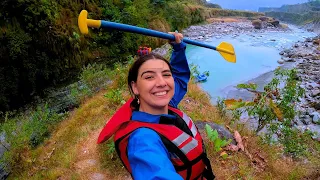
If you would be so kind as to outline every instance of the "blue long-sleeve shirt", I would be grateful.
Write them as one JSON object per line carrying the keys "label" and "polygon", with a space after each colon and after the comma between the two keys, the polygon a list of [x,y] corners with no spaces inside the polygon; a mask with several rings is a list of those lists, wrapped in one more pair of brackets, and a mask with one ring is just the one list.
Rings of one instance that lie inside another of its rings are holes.
{"label": "blue long-sleeve shirt", "polygon": [[[147,128],[139,128],[132,133],[129,138],[128,147],[128,157],[129,161],[132,171],[132,175],[135,180],[146,180],[150,179],[169,180],[178,180],[182,178],[175,170],[173,165],[170,160],[170,155],[158,134],[154,131]],[[172,67],[172,74],[174,79],[175,87],[175,92],[173,97],[170,102],[170,106],[177,107],[179,103],[183,98],[187,91],[187,88],[190,77],[190,71],[186,57],[185,52],[186,44],[182,42],[179,44],[173,44],[173,52],[171,58],[170,63]],[[161,116],[174,116],[169,114],[161,115],[154,115],[143,112],[138,111],[134,111],[132,115],[132,119],[150,123],[159,123]]]}

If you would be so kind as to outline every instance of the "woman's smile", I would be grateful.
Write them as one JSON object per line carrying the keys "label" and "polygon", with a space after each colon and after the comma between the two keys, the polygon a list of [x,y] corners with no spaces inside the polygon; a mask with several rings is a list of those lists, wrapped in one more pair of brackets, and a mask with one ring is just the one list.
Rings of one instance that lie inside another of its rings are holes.
{"label": "woman's smile", "polygon": [[153,94],[159,97],[161,97],[167,94],[167,91],[164,91],[155,93]]}

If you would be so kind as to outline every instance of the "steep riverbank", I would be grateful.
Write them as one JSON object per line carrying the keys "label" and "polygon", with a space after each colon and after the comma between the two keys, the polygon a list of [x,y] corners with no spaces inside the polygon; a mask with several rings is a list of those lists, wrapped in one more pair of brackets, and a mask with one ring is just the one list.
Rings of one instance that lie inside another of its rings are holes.
{"label": "steep riverbank", "polygon": [[[299,115],[297,115],[294,121],[294,126],[302,131],[309,130],[314,133],[313,139],[320,141],[320,74],[319,70],[320,66],[320,57],[319,40],[320,36],[312,38],[308,38],[303,42],[298,42],[293,46],[280,52],[282,58],[278,60],[279,67],[284,68],[296,68],[298,72],[298,76],[301,83],[300,87],[302,87],[305,91],[305,95],[296,106],[296,111],[300,111]],[[240,90],[234,87],[230,86],[224,90],[228,91],[227,98],[241,98],[245,100],[251,100],[255,95],[245,90]],[[250,82],[258,85],[258,90],[261,91],[263,90],[263,86],[270,82],[274,75],[274,71],[270,71],[248,81],[246,83]],[[257,120],[246,116],[243,116],[241,119],[243,123],[247,123],[249,128],[255,129],[257,126]]]}
{"label": "steep riverbank", "polygon": [[[320,80],[320,70],[319,72],[320,57],[319,36],[312,38],[305,38],[305,41],[298,41],[291,47],[284,49],[283,48],[279,54],[281,58],[272,60],[279,63],[278,67],[287,68],[297,68],[298,72],[299,80],[301,80],[301,86],[305,91],[305,97],[300,100],[296,107],[296,111],[302,112],[294,119],[295,127],[303,131],[305,130],[309,130],[314,133],[313,138],[320,141]],[[251,36],[258,36],[263,33],[270,32],[290,32],[293,30],[273,27],[268,27],[264,29],[254,29],[250,21],[243,19],[235,19],[227,21],[221,19],[218,21],[214,21],[214,23],[197,26],[192,26],[185,30],[183,32],[186,38],[201,41],[211,40],[212,38],[219,39],[224,36],[235,38],[240,35],[247,34]],[[255,95],[247,91],[238,89],[234,86],[235,84],[230,85],[222,90],[225,94],[225,98],[231,98],[247,100],[251,100]],[[263,86],[270,82],[274,75],[274,71],[270,71],[262,74],[245,82],[238,82],[241,83],[251,82],[258,85],[258,90],[263,91]],[[246,123],[249,128],[256,129],[257,125],[257,120],[243,115],[241,122]]]}
{"label": "steep riverbank", "polygon": [[[320,70],[319,72],[320,64],[320,49],[319,42],[320,36],[312,38],[308,38],[303,42],[296,42],[291,48],[282,50],[279,54],[280,54],[282,58],[278,60],[279,66],[283,68],[297,68],[299,78],[301,81],[301,86],[305,91],[305,95],[296,106],[296,111],[302,112],[295,119],[295,126],[302,131],[309,130],[314,133],[314,139],[320,141]],[[232,36],[236,36],[239,34],[253,32],[260,33],[261,31],[250,28],[250,22],[246,21],[240,21],[242,22],[224,23],[219,23],[218,25],[212,24],[208,26],[209,31],[206,31],[206,36],[210,37],[209,33],[213,31],[213,36],[218,36],[219,33],[225,33]],[[226,88],[227,94],[227,98],[239,98],[249,100],[253,97],[253,94],[244,90],[239,90],[233,87]],[[248,81],[258,84],[260,90],[263,90],[263,86],[269,82],[273,77],[273,70]],[[287,29],[270,28],[262,30],[263,31],[291,31]],[[255,127],[256,120],[252,119],[248,126]],[[203,27],[199,27],[200,31],[204,29]],[[246,116],[243,118],[249,120]],[[197,37],[197,39],[201,39],[201,37]],[[223,28],[223,31],[218,32]]]}
{"label": "steep riverbank", "polygon": [[[65,119],[54,128],[50,136],[42,144],[35,148],[30,148],[21,149],[17,155],[16,168],[14,168],[10,178],[15,179],[125,179],[131,179],[129,175],[125,170],[117,156],[111,142],[100,145],[96,145],[96,139],[101,129],[112,115],[129,96],[126,84],[124,81],[128,70],[128,65],[120,65],[111,70],[101,71],[101,69],[92,69],[91,73],[96,73],[96,77],[103,81],[95,81],[91,79],[87,79],[86,83],[79,83],[77,91],[71,91],[74,95],[86,91],[87,97],[81,100],[79,106],[77,106],[70,111],[67,119]],[[210,103],[209,97],[199,88],[198,84],[191,82],[188,88],[188,93],[181,102],[180,108],[188,114],[195,120],[201,120],[207,122],[213,122],[225,126],[232,132],[239,131],[243,138],[243,142],[244,150],[233,152],[231,151],[221,153],[228,153],[228,158],[222,157],[220,153],[215,151],[214,144],[206,138],[204,138],[207,149],[207,153],[212,164],[217,179],[285,179],[290,176],[293,179],[313,179],[318,177],[318,155],[313,155],[316,161],[308,159],[308,161],[299,162],[295,161],[290,157],[284,156],[282,148],[267,144],[262,144],[259,137],[243,128],[234,125],[229,119],[222,115],[217,108]],[[106,79],[112,79],[112,81],[106,85],[96,93],[96,89],[89,94],[86,88],[89,84],[94,83],[102,85]],[[29,139],[24,139],[19,145],[26,147]],[[35,113],[36,120],[45,118],[38,117],[42,109],[39,109],[39,113]],[[68,105],[68,103],[59,104],[59,109]],[[108,71],[108,78],[100,78],[102,74],[107,74]],[[20,129],[16,129],[14,136],[20,133]],[[21,122],[20,126],[25,127]],[[33,124],[29,124],[29,129]]]}

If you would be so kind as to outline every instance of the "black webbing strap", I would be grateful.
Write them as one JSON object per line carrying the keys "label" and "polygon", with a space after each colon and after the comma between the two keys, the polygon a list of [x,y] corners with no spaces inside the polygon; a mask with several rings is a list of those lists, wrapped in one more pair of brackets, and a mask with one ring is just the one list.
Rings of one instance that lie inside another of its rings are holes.
{"label": "black webbing strap", "polygon": [[206,166],[206,167],[203,173],[203,177],[207,178],[205,179],[207,180],[211,180],[215,179],[215,176],[214,176],[210,162],[210,161],[207,156],[205,152],[204,154],[203,159],[203,161]]}

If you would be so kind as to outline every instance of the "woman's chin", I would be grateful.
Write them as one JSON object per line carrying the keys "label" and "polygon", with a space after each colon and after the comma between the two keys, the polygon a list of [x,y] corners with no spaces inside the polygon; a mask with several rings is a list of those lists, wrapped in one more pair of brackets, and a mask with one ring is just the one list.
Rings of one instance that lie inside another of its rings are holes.
{"label": "woman's chin", "polygon": [[163,99],[155,101],[154,105],[155,103],[155,107],[162,108],[164,108],[169,104],[170,100],[168,99]]}

